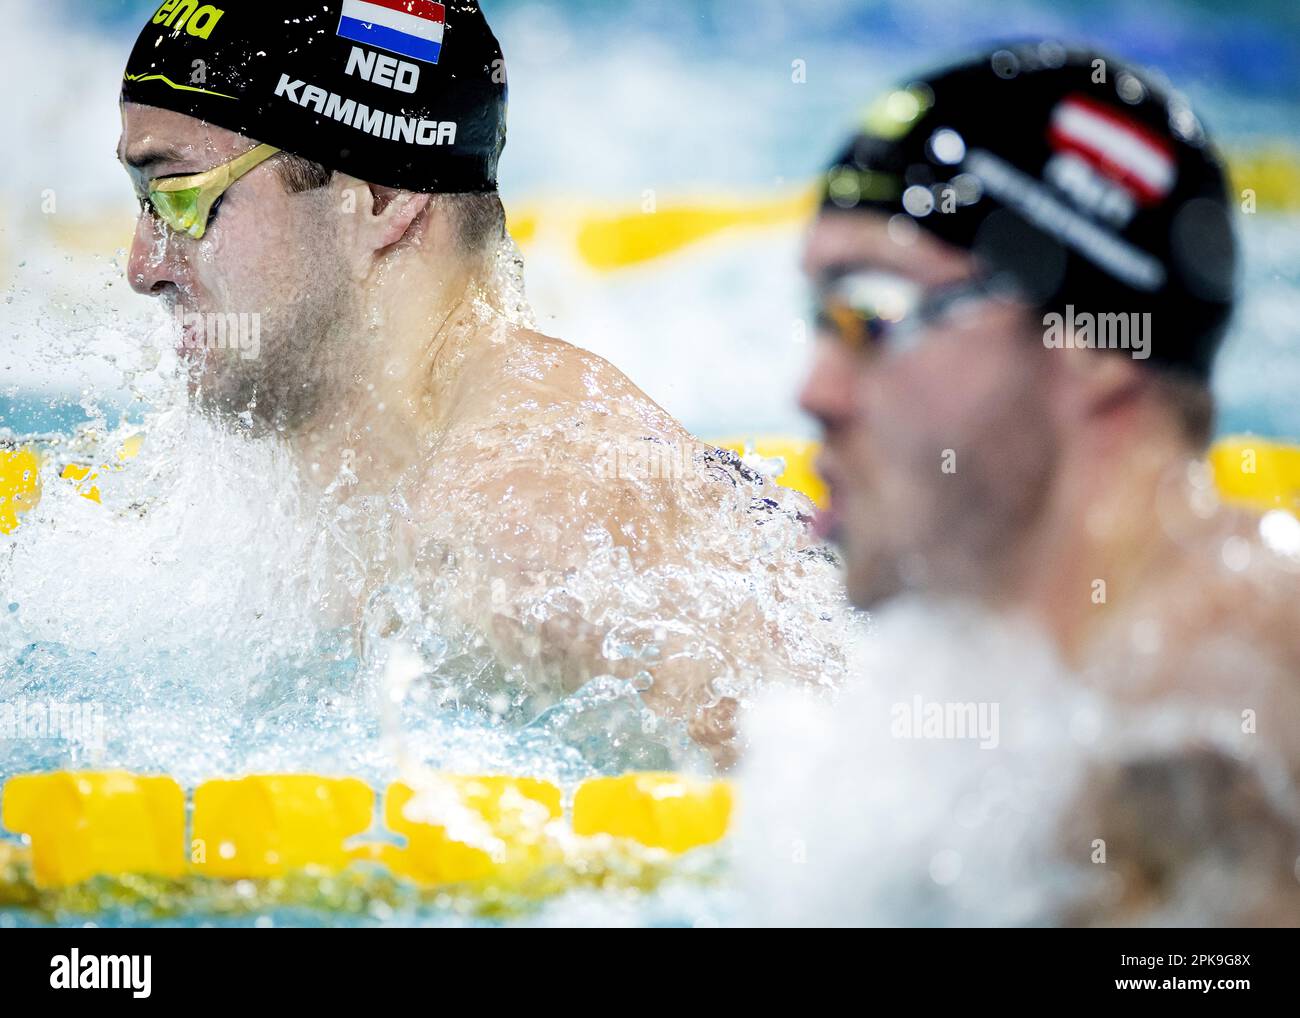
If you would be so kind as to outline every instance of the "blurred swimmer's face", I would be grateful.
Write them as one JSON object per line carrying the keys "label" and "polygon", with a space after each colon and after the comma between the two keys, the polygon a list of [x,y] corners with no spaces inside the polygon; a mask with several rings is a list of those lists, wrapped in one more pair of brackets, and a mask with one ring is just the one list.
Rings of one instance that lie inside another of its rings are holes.
{"label": "blurred swimmer's face", "polygon": [[148,106],[125,104],[118,154],[142,202],[128,264],[129,283],[139,293],[160,297],[176,318],[177,350],[190,367],[191,392],[202,405],[229,415],[252,411],[257,418],[288,426],[306,417],[329,392],[329,378],[338,377],[344,349],[338,337],[347,336],[354,315],[351,284],[330,188],[289,194],[276,170],[277,158],[261,163],[234,183],[216,204],[202,240],[175,231],[163,223],[145,199],[152,180],[200,173],[224,164],[254,148],[256,141],[181,114]]}
{"label": "blurred swimmer's face", "polygon": [[914,223],[861,212],[827,212],[813,224],[803,266],[818,296],[818,344],[813,368],[801,394],[801,405],[823,428],[824,449],[818,465],[830,488],[831,507],[819,518],[818,531],[843,545],[850,596],[864,608],[909,588],[948,592],[995,583],[1000,557],[1039,511],[1057,456],[1058,440],[1049,414],[1042,328],[1027,308],[989,292],[970,256],[920,231]]}

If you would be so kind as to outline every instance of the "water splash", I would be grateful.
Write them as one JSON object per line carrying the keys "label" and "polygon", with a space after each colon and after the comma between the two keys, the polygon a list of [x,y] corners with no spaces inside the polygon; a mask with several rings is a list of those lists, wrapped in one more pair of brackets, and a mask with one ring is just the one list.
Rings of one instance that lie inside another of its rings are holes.
{"label": "water splash", "polygon": [[[702,742],[715,746],[758,687],[778,679],[832,687],[844,669],[839,647],[852,621],[839,591],[835,558],[807,538],[808,501],[776,487],[733,457],[698,443],[619,375],[580,353],[584,390],[579,402],[503,399],[461,433],[436,436],[390,492],[362,493],[346,460],[335,478],[309,476],[280,436],[214,420],[187,405],[184,370],[169,354],[151,366],[153,408],[136,424],[111,426],[103,414],[78,434],[45,449],[42,502],[0,546],[0,577],[8,604],[0,617],[0,693],[10,702],[93,702],[105,712],[105,739],[94,744],[73,738],[19,739],[0,744],[0,768],[6,773],[61,767],[115,767],[172,774],[189,787],[217,774],[299,770],[355,774],[379,786],[401,777],[417,787],[431,770],[528,775],[571,785],[591,775],[633,769],[713,770]],[[509,356],[511,383],[526,388],[555,368],[553,341],[519,338],[530,319],[517,250],[508,242],[499,250],[492,286],[466,303],[449,328],[449,378],[472,356]],[[503,511],[491,494],[493,482],[518,470],[574,483],[541,487]],[[661,452],[673,470],[620,473],[628,449]],[[613,487],[634,513],[601,512],[590,495]],[[92,476],[77,485],[60,476],[69,461],[92,466]],[[137,455],[118,454],[143,436]]]}
{"label": "water splash", "polygon": [[1300,841],[1300,799],[1277,742],[1244,735],[1237,706],[1187,696],[1134,705],[1065,668],[1034,630],[974,609],[910,600],[883,611],[861,652],[863,676],[831,707],[788,691],[774,691],[756,712],[742,789],[745,806],[736,846],[747,921],[779,924],[988,926],[1110,922],[1164,925],[1293,922],[1297,897],[1294,864]]}

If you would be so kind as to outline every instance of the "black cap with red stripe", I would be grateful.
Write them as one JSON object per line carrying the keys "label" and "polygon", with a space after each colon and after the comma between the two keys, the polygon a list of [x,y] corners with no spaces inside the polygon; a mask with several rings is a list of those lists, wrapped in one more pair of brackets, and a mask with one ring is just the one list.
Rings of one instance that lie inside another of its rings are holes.
{"label": "black cap with red stripe", "polygon": [[1235,301],[1236,247],[1223,165],[1187,101],[1148,73],[1092,51],[1073,50],[1049,41],[1006,46],[891,91],[869,109],[862,128],[826,173],[823,209],[862,210],[905,216],[946,241],[975,253],[987,270],[1011,279],[1023,295],[1045,310],[1112,314],[1151,313],[1150,363],[1207,379]]}

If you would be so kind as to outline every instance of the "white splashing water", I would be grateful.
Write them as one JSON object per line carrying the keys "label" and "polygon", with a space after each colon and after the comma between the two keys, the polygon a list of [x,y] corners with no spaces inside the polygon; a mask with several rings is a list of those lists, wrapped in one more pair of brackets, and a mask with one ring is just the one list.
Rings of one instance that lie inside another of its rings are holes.
{"label": "white splashing water", "polygon": [[[789,690],[772,691],[752,717],[753,751],[746,764],[736,849],[746,921],[784,925],[1043,925],[1110,920],[1128,924],[1223,924],[1283,921],[1296,907],[1295,863],[1300,814],[1295,787],[1263,741],[1243,738],[1239,712],[1189,700],[1145,708],[1115,704],[1067,670],[1035,632],[975,610],[908,600],[884,610],[861,648],[860,677],[832,706]],[[1155,872],[1159,887],[1143,884]]]}
{"label": "white splashing water", "polygon": [[[255,438],[189,409],[174,356],[163,355],[149,386],[155,406],[139,425],[98,426],[45,450],[41,502],[0,545],[0,576],[7,610],[0,612],[0,691],[7,696],[93,698],[108,710],[109,744],[93,749],[52,744],[10,752],[8,771],[79,764],[160,769],[195,781],[219,772],[304,769],[392,776],[399,764],[571,776],[633,768],[712,769],[681,723],[657,715],[643,700],[662,670],[696,659],[714,664],[698,701],[707,707],[726,695],[742,702],[766,680],[796,670],[804,681],[832,685],[843,671],[837,648],[850,624],[832,560],[807,542],[807,501],[699,448],[682,483],[697,516],[681,532],[673,566],[649,570],[636,566],[599,516],[570,518],[577,558],[530,572],[527,585],[498,597],[498,548],[516,522],[457,502],[410,525],[411,505],[475,477],[451,463],[421,464],[389,496],[345,499],[304,480],[290,451],[275,436]],[[594,488],[608,482],[583,435],[589,406],[530,420],[488,421],[473,437],[484,471],[500,461],[543,464]],[[517,249],[508,242],[498,255],[493,308],[477,306],[466,328],[495,320],[517,326],[530,320]],[[575,677],[563,653],[575,626],[589,636],[608,668]],[[523,660],[501,660],[488,637],[502,619],[551,639],[527,638]],[[635,498],[653,516],[667,496],[656,479],[635,483]],[[95,475],[77,485],[59,476],[69,461],[95,467]],[[646,423],[652,441],[678,439],[667,417]],[[118,449],[142,436],[139,455],[121,459]],[[780,661],[770,651],[775,632],[788,650]]]}

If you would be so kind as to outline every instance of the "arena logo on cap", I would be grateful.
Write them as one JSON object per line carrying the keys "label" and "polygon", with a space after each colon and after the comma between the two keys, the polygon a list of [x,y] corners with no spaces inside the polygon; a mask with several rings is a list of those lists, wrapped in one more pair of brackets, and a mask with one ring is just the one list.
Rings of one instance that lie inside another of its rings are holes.
{"label": "arena logo on cap", "polygon": [[428,63],[438,63],[445,25],[445,5],[429,0],[344,0],[337,34],[343,38]]}
{"label": "arena logo on cap", "polygon": [[1125,116],[1118,110],[1083,95],[1073,95],[1064,99],[1053,111],[1048,132],[1049,142],[1058,153],[1073,153],[1101,175],[1120,185],[1143,206],[1156,204],[1172,190],[1176,174],[1176,165],[1170,143],[1144,126]]}
{"label": "arena logo on cap", "polygon": [[218,21],[222,18],[225,12],[212,5],[199,5],[196,0],[167,0],[160,7],[152,19],[152,24],[164,24],[178,33],[183,29],[190,35],[205,39],[209,39]]}

